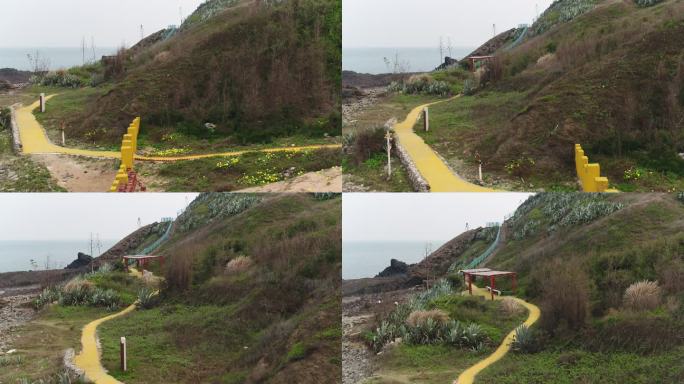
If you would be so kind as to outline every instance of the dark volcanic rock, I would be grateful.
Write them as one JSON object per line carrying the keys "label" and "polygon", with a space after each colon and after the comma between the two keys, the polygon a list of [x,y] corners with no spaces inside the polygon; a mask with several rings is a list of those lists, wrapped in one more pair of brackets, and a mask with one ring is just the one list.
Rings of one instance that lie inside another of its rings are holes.
{"label": "dark volcanic rock", "polygon": [[93,257],[89,255],[79,252],[76,260],[68,265],[65,269],[79,269],[87,266],[93,261]]}
{"label": "dark volcanic rock", "polygon": [[390,277],[390,276],[406,274],[408,272],[409,266],[405,263],[396,259],[392,259],[389,267],[388,267],[377,275],[376,277]]}
{"label": "dark volcanic rock", "polygon": [[9,68],[0,68],[0,80],[5,81],[10,84],[16,84],[27,83],[32,73],[28,71],[20,71],[15,69]]}

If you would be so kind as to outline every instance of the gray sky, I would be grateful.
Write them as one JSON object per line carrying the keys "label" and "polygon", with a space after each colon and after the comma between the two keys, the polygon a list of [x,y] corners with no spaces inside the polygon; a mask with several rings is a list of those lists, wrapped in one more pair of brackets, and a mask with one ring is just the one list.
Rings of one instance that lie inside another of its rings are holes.
{"label": "gray sky", "polygon": [[531,24],[536,15],[535,5],[538,5],[540,15],[551,4],[553,0],[343,0],[343,47],[438,47],[440,36],[451,38],[453,47],[472,47],[481,45],[493,36],[493,23],[497,28],[497,34],[524,23]]}
{"label": "gray sky", "polygon": [[343,205],[343,242],[368,241],[414,241],[449,240],[464,232],[466,221],[471,229],[484,225],[489,222],[501,222],[505,215],[513,213],[517,207],[531,195],[523,193],[478,193],[394,194],[344,194]]}
{"label": "gray sky", "polygon": [[172,24],[178,25],[181,17],[180,7],[185,18],[205,1],[201,0],[17,0],[1,0],[0,47],[80,47],[83,35],[90,46],[91,36],[95,38],[95,45],[101,47],[120,47],[124,41],[129,47],[140,40],[140,24],[144,26],[145,35],[151,34]]}
{"label": "gray sky", "polygon": [[143,225],[158,221],[163,217],[176,217],[177,212],[193,201],[197,194],[152,193],[136,194],[102,194],[92,193],[80,194],[76,193],[60,194],[29,194],[9,193],[0,195],[0,240],[79,240],[90,236],[90,233],[99,233],[101,239],[121,239],[138,228],[139,216]]}

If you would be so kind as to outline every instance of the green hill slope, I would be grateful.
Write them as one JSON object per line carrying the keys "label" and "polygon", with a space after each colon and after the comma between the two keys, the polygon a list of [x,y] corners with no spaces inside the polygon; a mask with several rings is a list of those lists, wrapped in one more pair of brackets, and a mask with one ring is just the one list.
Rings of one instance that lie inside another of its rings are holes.
{"label": "green hill slope", "polygon": [[[300,0],[284,1],[212,0],[205,3],[177,30],[172,28],[153,35],[134,48],[104,62],[102,70],[105,77],[97,81],[100,92],[92,92],[73,114],[61,117],[68,122],[70,137],[102,144],[116,144],[134,116],[143,116],[142,139],[154,143],[175,135],[223,142],[227,145],[267,142],[274,138],[296,135],[322,139],[325,133],[336,137],[339,130],[339,113],[341,38],[341,0]],[[206,123],[216,125],[207,129]],[[61,102],[55,99],[58,110]]]}
{"label": "green hill slope", "polygon": [[[512,353],[485,372],[479,381],[511,383],[542,381],[552,383],[580,382],[601,376],[605,382],[664,383],[681,382],[684,372],[677,362],[684,358],[684,345],[679,337],[684,331],[684,287],[681,280],[684,275],[684,198],[661,194],[631,194],[608,196],[577,194],[541,194],[527,200],[506,223],[508,236],[491,259],[484,266],[494,269],[517,271],[519,278],[519,295],[540,306],[542,313],[536,341],[541,351],[533,354]],[[659,285],[658,294],[650,296],[653,301],[649,304],[629,305],[626,294],[631,285],[642,281],[653,281]],[[501,289],[510,289],[510,283],[501,281]]]}
{"label": "green hill slope", "polygon": [[[520,175],[535,185],[549,187],[561,182],[570,187],[574,178],[574,143],[581,143],[592,161],[598,161],[614,185],[625,190],[651,190],[666,191],[684,188],[684,126],[684,46],[680,37],[684,30],[684,5],[680,1],[668,0],[645,8],[631,1],[560,0],[554,3],[531,28],[531,32],[523,43],[509,51],[497,53],[498,60],[482,80],[483,87],[470,101],[456,102],[436,107],[432,117],[437,120],[441,114],[460,115],[459,119],[443,120],[448,129],[425,136],[439,146],[447,157],[467,148],[466,161],[477,151],[485,160],[485,169],[496,174],[505,174],[505,169],[521,159],[532,159],[535,168]],[[462,140],[463,144],[453,143],[455,133]]]}
{"label": "green hill slope", "polygon": [[[163,382],[173,383],[200,382],[242,383],[337,382],[341,376],[339,349],[341,333],[339,292],[341,260],[341,198],[337,195],[247,195],[203,194],[176,221],[170,238],[157,253],[167,256],[167,266],[164,270],[166,282],[159,305],[153,309],[137,311],[129,316],[104,324],[100,330],[105,365],[115,377],[128,383]],[[118,336],[126,333],[130,344],[130,373],[121,373],[118,368]]]}

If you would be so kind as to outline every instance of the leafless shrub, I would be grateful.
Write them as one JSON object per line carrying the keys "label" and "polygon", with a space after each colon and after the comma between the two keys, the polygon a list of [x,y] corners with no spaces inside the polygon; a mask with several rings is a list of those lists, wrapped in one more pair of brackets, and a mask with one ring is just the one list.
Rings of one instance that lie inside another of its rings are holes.
{"label": "leafless shrub", "polygon": [[556,259],[545,267],[543,273],[545,277],[541,288],[542,292],[542,326],[551,332],[563,326],[572,329],[580,329],[584,324],[588,314],[589,292],[589,280],[584,271],[576,264]]}
{"label": "leafless shrub", "polygon": [[167,286],[170,290],[181,291],[188,289],[192,281],[192,253],[187,253],[183,254],[177,254],[172,258],[171,258],[166,271],[166,278]]}
{"label": "leafless shrub", "polygon": [[659,280],[662,288],[665,292],[673,294],[680,292],[684,290],[684,261],[676,259],[663,264],[658,267]]}
{"label": "leafless shrub", "polygon": [[425,311],[415,311],[410,314],[405,322],[410,326],[415,327],[425,324],[428,319],[432,319],[439,324],[445,324],[449,321],[449,317],[447,313],[438,309],[433,310]]}
{"label": "leafless shrub", "polygon": [[641,311],[656,309],[661,303],[662,291],[657,282],[647,281],[641,281],[631,285],[626,289],[623,300],[623,307],[636,311]]}

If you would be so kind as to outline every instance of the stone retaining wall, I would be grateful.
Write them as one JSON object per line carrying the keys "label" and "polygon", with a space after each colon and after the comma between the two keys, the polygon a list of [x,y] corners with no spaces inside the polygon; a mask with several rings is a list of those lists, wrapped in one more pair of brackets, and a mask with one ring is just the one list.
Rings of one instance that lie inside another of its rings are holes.
{"label": "stone retaining wall", "polygon": [[22,152],[22,146],[18,127],[16,121],[16,115],[15,110],[18,106],[16,104],[10,107],[11,112],[10,117],[10,124],[12,132],[13,144],[13,149],[16,155],[20,155]]}
{"label": "stone retaining wall", "polygon": [[409,180],[415,192],[430,192],[430,187],[426,180],[422,176],[418,170],[416,166],[407,152],[403,147],[400,142],[398,137],[395,133],[394,138],[394,148],[398,157],[404,166],[407,172]]}

